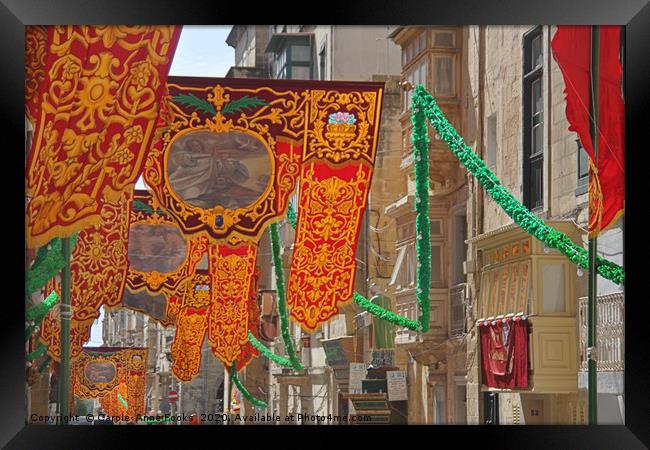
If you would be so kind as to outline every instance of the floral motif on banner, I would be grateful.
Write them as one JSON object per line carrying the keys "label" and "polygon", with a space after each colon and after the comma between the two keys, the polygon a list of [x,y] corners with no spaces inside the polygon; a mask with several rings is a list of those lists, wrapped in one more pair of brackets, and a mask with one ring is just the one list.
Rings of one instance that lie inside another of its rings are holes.
{"label": "floral motif on banner", "polygon": [[[35,120],[35,131],[27,167],[27,190],[31,198],[27,213],[27,238],[29,248],[45,245],[54,237],[64,237],[88,227],[100,224],[104,203],[117,193],[130,190],[138,177],[151,144],[158,117],[160,99],[181,28],[177,26],[50,26],[48,30],[45,63],[45,76],[41,83],[38,101],[41,107]],[[35,91],[30,88],[26,94],[33,96]],[[36,50],[35,58],[43,60]]]}
{"label": "floral motif on banner", "polygon": [[[256,268],[252,279],[249,296],[247,301],[248,307],[248,329],[258,340],[260,339],[259,332],[261,313],[257,298],[257,293],[260,269]],[[260,352],[248,341],[242,346],[242,350],[237,360],[237,371],[241,370],[255,357],[259,356]]]}
{"label": "floral motif on banner", "polygon": [[241,244],[235,247],[227,245],[212,245],[210,249],[209,258],[212,287],[214,296],[209,315],[208,339],[211,345],[213,354],[220,360],[225,367],[230,367],[234,361],[240,357],[248,341],[250,299],[253,282],[257,252],[257,245]]}
{"label": "floral motif on banner", "polygon": [[291,310],[291,317],[308,331],[313,331],[321,324],[337,314],[339,305],[350,300],[353,292],[356,267],[355,257],[359,230],[366,203],[372,170],[366,165],[349,165],[340,169],[333,169],[324,164],[312,162],[303,168],[300,184],[299,216],[287,292],[287,302]]}
{"label": "floral motif on banner", "polygon": [[46,26],[37,25],[35,26],[26,26],[25,39],[25,107],[26,114],[31,123],[35,123],[36,117],[40,117],[40,111],[41,107],[40,102],[39,93],[46,76],[45,71],[47,55],[47,45],[48,31]]}
{"label": "floral motif on banner", "polygon": [[197,273],[185,284],[181,293],[182,297],[182,302],[176,317],[176,333],[171,347],[172,357],[172,371],[177,378],[182,381],[189,381],[198,373],[201,359],[201,350],[207,329],[208,319],[208,310],[211,300],[210,275]]}

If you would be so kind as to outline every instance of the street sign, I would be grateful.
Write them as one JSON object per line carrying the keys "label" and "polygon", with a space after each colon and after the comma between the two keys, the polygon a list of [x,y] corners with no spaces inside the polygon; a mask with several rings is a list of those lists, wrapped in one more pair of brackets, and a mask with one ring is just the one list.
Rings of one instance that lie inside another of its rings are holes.
{"label": "street sign", "polygon": [[168,400],[171,402],[177,402],[178,398],[178,392],[174,390],[170,390],[168,394]]}

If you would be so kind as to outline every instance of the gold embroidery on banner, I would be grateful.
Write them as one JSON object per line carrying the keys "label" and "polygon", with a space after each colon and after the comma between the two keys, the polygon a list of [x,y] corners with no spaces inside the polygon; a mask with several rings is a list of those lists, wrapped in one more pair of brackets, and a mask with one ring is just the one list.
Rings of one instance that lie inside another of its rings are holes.
{"label": "gold embroidery on banner", "polygon": [[347,181],[335,176],[319,180],[315,178],[314,163],[304,168],[301,180],[301,201],[300,205],[302,217],[296,236],[287,295],[287,301],[291,311],[291,316],[306,330],[313,331],[322,323],[338,313],[338,305],[351,299],[353,287],[352,282],[355,269],[356,237],[360,223],[362,210],[367,200],[367,189],[371,176],[371,169],[361,165],[352,179]]}
{"label": "gold embroidery on banner", "polygon": [[[50,81],[43,93],[41,115],[38,119],[40,132],[34,138],[34,152],[27,171],[27,189],[33,198],[28,207],[28,236],[31,247],[43,245],[54,237],[96,225],[101,221],[98,200],[103,198],[102,192],[109,187],[118,192],[129,188],[140,171],[144,155],[148,151],[158,109],[156,93],[160,86],[160,65],[169,63],[168,52],[174,27],[80,26],[57,26],[49,51],[56,57],[46,76]],[[71,51],[79,46],[89,53],[85,63]],[[139,49],[146,50],[146,59],[142,59]],[[95,45],[110,45],[105,51]]]}
{"label": "gold embroidery on banner", "polygon": [[[325,158],[335,163],[339,163],[348,160],[366,159],[371,164],[374,160],[374,152],[376,145],[374,141],[378,126],[375,122],[375,111],[378,95],[374,92],[345,92],[317,90],[312,90],[308,125],[306,129],[303,162],[314,156],[320,159]],[[349,114],[353,114],[356,119],[356,123],[328,123],[328,115],[344,111]]]}
{"label": "gold embroidery on banner", "polygon": [[[200,88],[169,83],[167,88],[206,96],[209,103],[213,104],[216,112],[214,116],[201,119],[196,111],[186,112],[189,108],[184,108],[172,102],[170,96],[165,97],[169,113],[168,123],[162,137],[162,148],[152,148],[145,163],[144,175],[145,179],[165,208],[182,223],[183,232],[191,234],[205,229],[219,239],[229,239],[244,240],[250,243],[256,243],[265,228],[261,225],[285,213],[288,198],[295,187],[300,165],[300,144],[292,146],[290,152],[279,152],[276,147],[279,139],[301,139],[304,129],[307,94],[290,91],[281,92],[265,87],[254,89],[238,89],[220,85]],[[183,201],[171,188],[167,170],[171,145],[185,134],[202,130],[216,133],[237,132],[247,133],[263,143],[269,155],[270,165],[270,182],[266,189],[252,205],[231,210],[218,205],[209,209],[195,207]],[[272,94],[276,97],[249,113],[241,112],[236,119],[228,119],[221,111],[235,95],[250,95],[259,93]],[[278,124],[282,126],[281,136],[276,132],[271,132],[270,127]],[[255,224],[252,228],[241,223],[244,218]],[[218,215],[221,224],[215,223]]]}
{"label": "gold embroidery on banner", "polygon": [[210,254],[210,269],[215,297],[209,312],[209,321],[208,338],[211,345],[213,354],[227,367],[240,356],[244,347],[248,341],[249,310],[248,301],[255,268],[257,246],[244,244],[246,248],[246,254],[230,254],[224,255],[217,246],[212,246]]}
{"label": "gold embroidery on banner", "polygon": [[[208,307],[210,303],[211,294],[210,285],[210,276],[202,274],[196,274],[183,283],[181,292],[182,300],[177,309],[176,322],[176,334],[171,347],[172,357],[172,371],[179,380],[189,381],[198,373],[201,359],[201,348],[206,334],[208,317]],[[203,286],[208,288],[205,293],[195,288]]]}
{"label": "gold embroidery on banner", "polygon": [[35,123],[36,118],[39,116],[40,106],[39,92],[41,84],[45,80],[45,75],[47,52],[47,27],[38,25],[40,26],[26,26],[25,41],[25,92],[26,114],[31,123]]}

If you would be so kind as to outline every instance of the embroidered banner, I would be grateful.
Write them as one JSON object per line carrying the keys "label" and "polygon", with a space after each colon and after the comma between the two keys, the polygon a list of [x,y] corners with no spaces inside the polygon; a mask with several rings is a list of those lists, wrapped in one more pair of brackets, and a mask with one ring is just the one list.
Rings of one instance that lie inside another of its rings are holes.
{"label": "embroidered banner", "polygon": [[[91,348],[85,348],[78,358],[72,362],[71,371],[71,391],[73,395],[83,399],[99,398],[105,413],[111,415],[127,414],[132,415],[143,415],[145,411],[145,401],[146,369],[148,354],[148,349],[144,348],[95,347]],[[118,393],[127,404],[128,408],[119,400]]]}
{"label": "embroidered banner", "polygon": [[[100,224],[103,206],[109,197],[131,189],[142,169],[142,164],[151,145],[158,114],[160,99],[181,29],[177,26],[49,26],[47,39],[44,77],[37,88],[40,74],[36,68],[27,93],[29,114],[36,112],[34,138],[27,165],[26,187],[31,199],[27,213],[27,241],[30,248],[46,245],[53,237],[64,237],[82,229]],[[37,47],[32,60],[43,61],[38,49],[43,36],[29,39]],[[42,93],[36,101],[32,98],[38,90]],[[38,104],[40,108],[32,108],[29,104]]]}
{"label": "embroidered banner", "polygon": [[146,162],[144,176],[154,195],[166,211],[178,221],[183,232],[190,235],[202,231],[217,239],[235,243],[242,240],[256,244],[269,221],[276,220],[286,213],[289,196],[295,187],[300,168],[305,100],[301,93],[272,81],[173,77],[168,78],[169,97],[165,99],[169,122],[163,135],[163,147],[152,149]]}
{"label": "embroidered banner", "polygon": [[[71,295],[70,300],[73,314],[71,322],[71,357],[75,358],[80,354],[82,345],[89,339],[90,327],[99,314],[100,306],[114,307],[121,302],[128,267],[127,252],[127,245],[129,233],[129,218],[131,194],[128,190],[118,193],[108,188],[100,217],[100,224],[83,229],[79,234],[71,259]],[[48,354],[54,359],[58,361],[60,357],[60,322],[52,316],[57,313],[53,309],[44,320],[40,340],[49,345]],[[53,281],[48,284],[50,291],[54,286]],[[56,290],[60,293],[60,286],[55,286]]]}
{"label": "embroidered banner", "polygon": [[38,25],[34,26],[25,26],[25,41],[25,114],[33,125],[39,116],[41,108],[40,101],[40,94],[46,75],[45,70],[46,66],[48,30],[46,26]]}
{"label": "embroidered banner", "polygon": [[208,313],[212,295],[209,275],[198,271],[184,286],[181,292],[182,302],[176,317],[176,333],[171,347],[172,357],[172,371],[177,378],[182,381],[190,381],[198,372],[200,366],[202,346],[205,338],[208,322]]}
{"label": "embroidered banner", "polygon": [[358,235],[367,199],[372,169],[365,165],[348,165],[339,169],[333,169],[326,164],[311,162],[303,168],[300,183],[300,191],[298,222],[287,292],[287,303],[291,309],[291,317],[305,329],[311,331],[338,313],[340,305],[351,300],[356,269],[355,259]]}
{"label": "embroidered banner", "polygon": [[212,289],[214,296],[213,302],[210,308],[208,338],[214,355],[220,359],[224,367],[230,367],[235,360],[241,357],[248,342],[250,300],[251,296],[251,289],[255,286],[254,277],[257,252],[257,246],[243,243],[237,246],[223,245],[211,245],[209,254]]}
{"label": "embroidered banner", "polygon": [[506,389],[528,389],[528,320],[524,317],[515,317],[490,322],[486,321],[479,323],[479,330],[481,342],[482,382],[487,387]]}

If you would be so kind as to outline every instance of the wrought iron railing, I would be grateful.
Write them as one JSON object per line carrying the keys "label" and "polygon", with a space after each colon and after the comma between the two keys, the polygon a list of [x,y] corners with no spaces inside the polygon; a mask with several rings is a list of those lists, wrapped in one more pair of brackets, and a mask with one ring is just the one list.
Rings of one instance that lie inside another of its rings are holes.
{"label": "wrought iron railing", "polygon": [[450,289],[450,336],[456,336],[464,334],[466,331],[465,327],[466,323],[466,312],[465,301],[466,283],[462,283],[455,286]]}
{"label": "wrought iron railing", "polygon": [[[598,296],[597,303],[597,372],[624,372],[624,294],[620,293]],[[580,371],[587,371],[587,298],[582,296],[579,300],[580,342],[581,356]]]}

